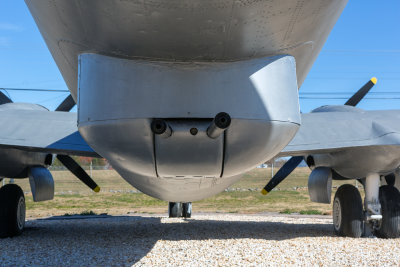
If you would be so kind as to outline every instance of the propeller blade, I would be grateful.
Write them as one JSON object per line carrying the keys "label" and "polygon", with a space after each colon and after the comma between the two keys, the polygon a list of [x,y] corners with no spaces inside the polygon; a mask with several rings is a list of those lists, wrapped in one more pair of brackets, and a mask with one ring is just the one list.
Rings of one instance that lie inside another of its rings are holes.
{"label": "propeller blade", "polygon": [[81,168],[77,162],[73,160],[70,156],[64,155],[57,155],[57,159],[69,170],[80,180],[90,188],[96,193],[100,191],[100,188],[92,178]]}
{"label": "propeller blade", "polygon": [[344,105],[352,106],[356,106],[365,96],[370,90],[377,82],[377,78],[373,77],[350,98]]}
{"label": "propeller blade", "polygon": [[266,186],[262,189],[261,194],[266,195],[271,191],[288,176],[289,176],[292,171],[300,164],[304,157],[300,156],[296,156],[291,158],[279,169],[279,170],[271,179]]}
{"label": "propeller blade", "polygon": [[75,105],[76,104],[71,94],[67,98],[65,98],[63,102],[57,107],[55,111],[58,111],[69,112]]}
{"label": "propeller blade", "polygon": [[12,103],[13,101],[2,92],[0,92],[0,105],[8,103]]}

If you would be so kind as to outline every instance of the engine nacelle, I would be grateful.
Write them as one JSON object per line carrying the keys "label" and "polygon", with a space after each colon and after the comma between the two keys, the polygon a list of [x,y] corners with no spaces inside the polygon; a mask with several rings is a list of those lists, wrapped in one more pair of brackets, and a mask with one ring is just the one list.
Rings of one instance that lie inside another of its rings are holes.
{"label": "engine nacelle", "polygon": [[311,202],[324,203],[328,204],[331,202],[332,182],[332,172],[330,168],[324,167],[318,167],[313,169],[309,177],[308,184],[308,189]]}
{"label": "engine nacelle", "polygon": [[53,159],[53,155],[51,154],[34,152],[30,152],[12,148],[0,148],[0,177],[15,178],[27,178],[29,175],[29,168],[35,166],[48,166],[52,164]]}
{"label": "engine nacelle", "polygon": [[54,198],[54,181],[52,176],[50,172],[47,168],[40,166],[29,167],[29,180],[34,201],[37,202],[43,201],[50,200]]}

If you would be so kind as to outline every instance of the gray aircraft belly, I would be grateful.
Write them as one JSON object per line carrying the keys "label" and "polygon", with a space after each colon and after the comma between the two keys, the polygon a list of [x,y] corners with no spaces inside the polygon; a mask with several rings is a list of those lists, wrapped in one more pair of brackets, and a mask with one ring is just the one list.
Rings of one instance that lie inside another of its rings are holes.
{"label": "gray aircraft belly", "polygon": [[106,0],[102,1],[94,0],[77,1],[63,0],[25,0],[72,94],[76,100],[77,88],[78,55],[86,52],[90,52],[119,57],[180,61],[235,61],[284,54],[291,54],[296,58],[298,82],[300,86],[347,2],[346,0],[327,1],[323,0],[296,1],[290,0],[249,1],[213,0],[200,1],[194,0],[183,1],[179,0],[127,1]]}
{"label": "gray aircraft belly", "polygon": [[[347,2],[346,0],[261,0],[186,0],[154,0],[150,1],[126,0],[25,0],[75,100],[77,100],[79,117],[78,128],[83,137],[94,150],[107,159],[126,180],[144,193],[167,201],[184,202],[198,200],[220,192],[238,179],[241,174],[276,155],[294,135],[299,123],[298,90]],[[221,112],[228,113],[233,123],[215,145],[206,132],[214,117]],[[173,135],[166,140],[159,140],[149,126],[156,119],[164,119],[172,128]],[[192,136],[190,128],[201,132]],[[192,154],[190,146],[200,148]]]}

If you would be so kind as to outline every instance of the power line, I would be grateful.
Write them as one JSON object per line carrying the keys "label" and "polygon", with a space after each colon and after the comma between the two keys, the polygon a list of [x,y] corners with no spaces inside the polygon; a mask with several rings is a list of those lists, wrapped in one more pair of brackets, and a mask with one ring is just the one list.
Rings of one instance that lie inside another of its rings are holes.
{"label": "power line", "polygon": [[[306,79],[311,80],[361,80],[366,78],[364,77],[339,77],[341,78],[335,77],[314,77],[311,76],[306,78]],[[395,80],[400,80],[400,78],[396,77],[385,77],[380,79],[387,80],[391,80],[391,81]]]}
{"label": "power line", "polygon": [[[49,92],[53,92],[68,93],[69,91],[70,90],[56,89],[45,89],[25,88],[1,88],[0,86],[0,90],[23,91],[34,91]],[[302,95],[306,94],[310,95],[321,95],[340,94],[345,94],[345,95],[349,94],[353,94],[354,92],[341,91],[325,92],[315,92],[303,91],[298,92]],[[400,91],[380,91],[378,92],[369,92],[369,94],[400,94]]]}
{"label": "power line", "polygon": [[[343,97],[333,96],[330,95],[352,95],[354,92],[300,92],[299,99],[314,100],[322,99],[331,100],[345,100],[349,98],[344,96]],[[65,93],[69,93],[69,90],[47,89],[22,88],[0,88],[0,90],[11,91],[25,91],[42,92]],[[364,99],[375,100],[400,100],[400,97],[380,97],[374,96],[376,97],[367,97]],[[370,92],[369,95],[385,95],[392,94],[396,95],[400,94],[400,92],[390,92],[386,91],[384,92]],[[49,101],[45,100],[41,102]]]}
{"label": "power line", "polygon": [[[306,97],[300,96],[299,99],[306,99],[313,100],[318,99],[335,100],[346,100],[349,98],[347,97]],[[366,97],[363,99],[374,100],[400,100],[400,97]]]}
{"label": "power line", "polygon": [[[355,93],[353,92],[345,92],[341,91],[337,92],[301,92],[300,90],[299,94],[302,95],[339,95],[351,95]],[[392,91],[394,92],[386,91],[384,92],[369,92],[368,95],[393,95],[400,94],[400,92]]]}
{"label": "power line", "polygon": [[322,53],[326,52],[329,53],[369,53],[367,54],[374,53],[378,53],[385,54],[390,53],[388,54],[400,53],[400,50],[398,49],[325,49],[320,52]]}
{"label": "power line", "polygon": [[48,102],[53,101],[57,99],[58,100],[63,98],[66,96],[64,96],[60,95],[62,96],[55,96],[54,98],[54,96],[50,98],[48,98],[38,102],[37,104],[43,104]]}
{"label": "power line", "polygon": [[0,88],[0,90],[11,91],[28,91],[45,92],[52,92],[65,93],[69,92],[69,90],[65,90],[49,89],[39,89],[23,88]]}

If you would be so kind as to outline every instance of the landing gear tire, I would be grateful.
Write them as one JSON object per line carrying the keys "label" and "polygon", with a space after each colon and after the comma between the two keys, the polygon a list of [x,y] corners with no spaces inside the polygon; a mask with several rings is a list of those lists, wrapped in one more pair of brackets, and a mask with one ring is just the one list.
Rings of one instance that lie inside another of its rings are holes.
{"label": "landing gear tire", "polygon": [[335,233],[340,236],[355,237],[360,237],[363,233],[364,224],[363,215],[363,209],[361,197],[359,192],[357,188],[348,184],[346,184],[339,187],[335,195],[333,205],[333,224]]}
{"label": "landing gear tire", "polygon": [[190,202],[186,203],[176,202],[170,202],[169,205],[169,217],[172,218],[190,218],[191,216],[192,207],[192,203]]}
{"label": "landing gear tire", "polygon": [[181,204],[183,205],[183,211],[182,216],[185,218],[191,218],[192,208],[192,203],[190,202],[186,203]]}
{"label": "landing gear tire", "polygon": [[169,202],[169,217],[171,218],[175,218],[182,217],[182,203],[178,202]]}
{"label": "landing gear tire", "polygon": [[400,193],[398,189],[391,185],[385,185],[380,187],[379,192],[379,200],[381,205],[382,219],[379,228],[376,229],[375,234],[377,237],[386,238],[396,238],[400,237]]}
{"label": "landing gear tire", "polygon": [[22,189],[18,185],[12,184],[8,184],[0,188],[0,237],[3,238],[7,237],[11,237],[19,235],[23,232],[25,225],[26,208],[25,203],[25,198]]}

